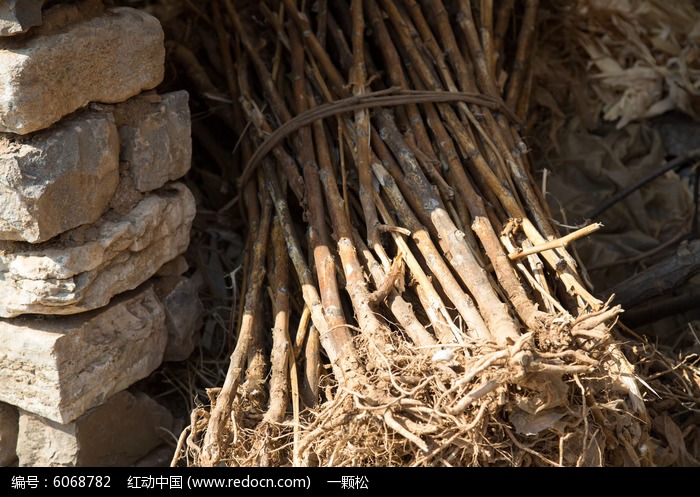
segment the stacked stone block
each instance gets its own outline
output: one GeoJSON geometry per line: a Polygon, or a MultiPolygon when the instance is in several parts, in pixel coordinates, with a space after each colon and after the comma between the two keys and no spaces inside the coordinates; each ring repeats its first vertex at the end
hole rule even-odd
{"type": "Polygon", "coordinates": [[[186,359],[196,344],[201,314],[197,277],[185,277],[188,267],[184,257],[195,212],[194,197],[182,180],[191,165],[191,146],[188,95],[184,90],[159,95],[155,89],[163,79],[165,53],[162,29],[157,19],[139,10],[123,7],[107,8],[98,0],[58,3],[42,10],[43,0],[0,0],[0,257],[0,465],[41,466],[130,466],[162,444],[164,433],[176,431],[174,416],[151,398],[129,388],[155,371],[165,361],[186,359]]]}

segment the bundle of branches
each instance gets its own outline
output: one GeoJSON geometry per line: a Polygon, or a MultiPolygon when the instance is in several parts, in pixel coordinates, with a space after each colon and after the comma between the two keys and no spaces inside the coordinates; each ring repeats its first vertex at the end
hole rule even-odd
{"type": "Polygon", "coordinates": [[[641,465],[650,463],[646,411],[632,370],[612,333],[620,309],[589,294],[566,245],[598,227],[594,225],[560,238],[534,180],[520,126],[527,113],[537,2],[474,0],[352,0],[348,2],[277,0],[239,4],[226,0],[210,4],[232,104],[229,121],[239,135],[235,152],[245,166],[240,175],[240,204],[249,227],[242,300],[232,312],[231,330],[237,339],[223,387],[209,390],[211,407],[194,409],[190,425],[183,433],[175,460],[194,466],[318,465],[322,466],[519,465],[641,465]]]}

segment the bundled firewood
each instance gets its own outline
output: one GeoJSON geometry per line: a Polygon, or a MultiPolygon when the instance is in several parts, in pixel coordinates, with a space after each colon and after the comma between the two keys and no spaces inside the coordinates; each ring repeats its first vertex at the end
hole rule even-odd
{"type": "Polygon", "coordinates": [[[238,135],[235,153],[243,163],[238,200],[249,228],[242,298],[230,315],[235,344],[224,385],[209,392],[212,405],[195,409],[175,457],[189,465],[273,466],[592,465],[645,465],[649,458],[647,415],[633,372],[614,336],[615,319],[622,309],[591,294],[567,245],[599,228],[596,224],[561,236],[538,189],[521,126],[528,114],[538,1],[444,0],[366,0],[298,2],[294,0],[243,2],[224,0],[211,4],[231,105],[223,114],[238,135]]]}

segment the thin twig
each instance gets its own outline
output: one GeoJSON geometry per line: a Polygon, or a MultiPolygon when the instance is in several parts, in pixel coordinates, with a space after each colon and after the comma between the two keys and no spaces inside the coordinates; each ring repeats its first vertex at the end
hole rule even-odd
{"type": "Polygon", "coordinates": [[[700,147],[687,151],[667,162],[647,175],[625,188],[605,201],[587,214],[585,218],[590,220],[598,218],[603,213],[616,204],[646,184],[667,172],[682,167],[686,162],[700,158],[700,147]]]}
{"type": "Polygon", "coordinates": [[[597,231],[603,226],[602,223],[594,223],[557,239],[548,241],[544,243],[534,245],[531,247],[519,249],[519,250],[508,255],[511,260],[516,260],[527,256],[556,248],[565,247],[570,243],[578,239],[589,235],[597,231]]]}

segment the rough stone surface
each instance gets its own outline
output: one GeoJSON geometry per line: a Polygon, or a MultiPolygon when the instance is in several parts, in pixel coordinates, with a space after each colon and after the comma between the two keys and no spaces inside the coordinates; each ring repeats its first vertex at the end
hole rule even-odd
{"type": "Polygon", "coordinates": [[[169,445],[164,444],[154,450],[142,458],[135,462],[134,467],[144,467],[149,468],[160,467],[164,468],[169,467],[174,456],[174,449],[169,445]]]}
{"type": "Polygon", "coordinates": [[[185,273],[189,269],[189,265],[187,261],[186,257],[181,255],[161,266],[154,276],[158,277],[179,276],[185,273]]]}
{"type": "Polygon", "coordinates": [[[85,19],[66,26],[54,25],[42,26],[29,37],[0,38],[0,105],[0,131],[24,134],[46,128],[65,116],[93,101],[108,103],[122,102],[144,90],[155,88],[163,80],[165,52],[163,30],[158,19],[143,11],[127,7],[115,7],[98,16],[85,19]]]}
{"type": "Polygon", "coordinates": [[[189,357],[199,342],[201,327],[203,319],[203,307],[199,295],[199,290],[202,284],[201,273],[195,273],[194,277],[177,276],[161,277],[154,282],[156,290],[165,308],[166,326],[168,333],[168,340],[163,361],[183,361],[189,357]]]}
{"type": "Polygon", "coordinates": [[[194,197],[183,183],[172,183],[154,192],[148,194],[130,210],[123,212],[110,210],[97,223],[73,229],[43,244],[33,245],[22,242],[0,242],[0,317],[13,317],[27,313],[50,314],[74,314],[105,306],[113,296],[136,287],[152,276],[164,264],[185,252],[189,244],[190,231],[196,208],[194,197]]]}
{"type": "Polygon", "coordinates": [[[126,162],[136,188],[143,193],[159,188],[167,182],[179,179],[187,173],[191,165],[191,126],[188,93],[183,90],[160,95],[153,95],[136,97],[114,107],[114,114],[119,129],[120,143],[120,160],[126,162]]]}
{"type": "Polygon", "coordinates": [[[72,423],[62,424],[20,410],[17,450],[20,467],[57,467],[61,466],[98,467],[122,467],[131,465],[164,442],[166,431],[172,431],[173,418],[169,411],[145,394],[123,391],[116,394],[101,405],[91,410],[72,423]]]}
{"type": "Polygon", "coordinates": [[[25,32],[30,28],[41,24],[42,20],[42,14],[41,10],[44,0],[2,0],[0,3],[0,36],[10,36],[25,32]]]}
{"type": "Polygon", "coordinates": [[[33,243],[43,242],[74,227],[95,222],[111,204],[117,204],[127,198],[136,198],[186,174],[191,164],[190,118],[187,91],[178,91],[162,95],[140,95],[116,105],[93,105],[91,110],[76,112],[48,129],[24,137],[8,133],[0,133],[0,240],[21,240],[33,243]]]}
{"type": "Polygon", "coordinates": [[[0,370],[0,399],[24,410],[61,423],[71,422],[115,393],[125,389],[152,373],[161,364],[167,340],[164,309],[151,284],[147,283],[138,289],[118,296],[106,308],[70,316],[23,316],[18,318],[0,320],[0,360],[3,366],[0,370]]]}
{"type": "Polygon", "coordinates": [[[49,130],[38,132],[27,137],[7,134],[0,135],[0,240],[22,240],[34,243],[45,241],[63,232],[81,225],[95,222],[103,214],[116,190],[119,179],[119,145],[117,129],[110,114],[87,112],[64,120],[49,130]]]}
{"type": "Polygon", "coordinates": [[[11,405],[0,402],[0,467],[5,467],[13,465],[17,459],[16,449],[18,434],[18,411],[16,407],[11,405]]]}

